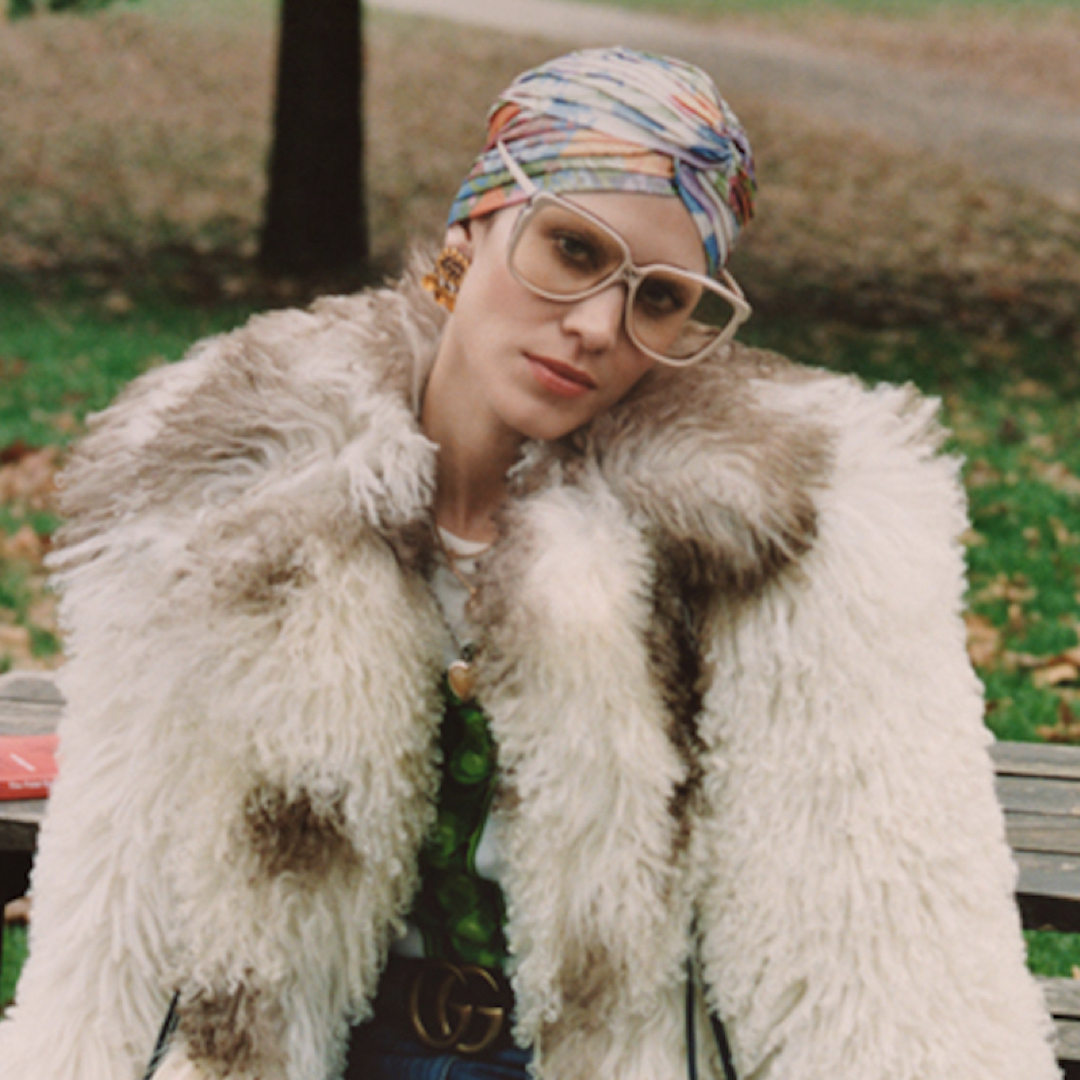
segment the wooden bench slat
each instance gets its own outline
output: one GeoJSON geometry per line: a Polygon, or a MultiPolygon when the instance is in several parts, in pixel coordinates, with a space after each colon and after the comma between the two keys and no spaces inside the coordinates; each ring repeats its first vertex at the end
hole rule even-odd
{"type": "Polygon", "coordinates": [[[1055,1051],[1059,1062],[1080,1062],[1080,1021],[1068,1020],[1055,1020],[1055,1051]]]}
{"type": "Polygon", "coordinates": [[[45,734],[55,730],[62,711],[64,701],[51,676],[40,673],[15,673],[0,676],[0,734],[45,734]]]}
{"type": "Polygon", "coordinates": [[[1080,783],[1064,779],[1041,779],[1034,777],[998,776],[996,780],[996,788],[999,799],[1006,813],[1014,812],[1029,813],[1070,818],[1080,827],[1080,783]]]}
{"type": "Polygon", "coordinates": [[[1080,781],[1080,746],[1043,743],[998,742],[991,747],[991,755],[998,775],[1046,777],[1080,781]]]}
{"type": "Polygon", "coordinates": [[[0,678],[0,698],[9,701],[59,707],[63,705],[64,699],[52,676],[42,672],[12,672],[0,678]]]}
{"type": "Polygon", "coordinates": [[[1019,891],[1036,893],[1070,900],[1080,906],[1080,858],[1044,852],[1020,851],[1014,853],[1020,870],[1019,891]]]}
{"type": "Polygon", "coordinates": [[[1014,812],[1008,812],[1006,816],[1006,830],[1010,846],[1016,851],[1055,853],[1067,856],[1073,855],[1080,856],[1080,821],[1069,816],[1054,816],[1014,812]]]}
{"type": "Polygon", "coordinates": [[[1043,991],[1047,1005],[1054,1019],[1056,1052],[1060,1062],[1080,1063],[1080,980],[1060,978],[1039,978],[1039,983],[1043,991]]]}
{"type": "Polygon", "coordinates": [[[1057,1018],[1068,1018],[1080,1020],[1080,979],[1062,978],[1047,978],[1043,977],[1038,980],[1044,993],[1047,1004],[1052,1014],[1057,1018]]]}
{"type": "Polygon", "coordinates": [[[1055,1051],[1059,1062],[1080,1062],[1080,1021],[1064,1020],[1055,1022],[1055,1051]]]}
{"type": "Polygon", "coordinates": [[[1053,929],[1063,932],[1080,933],[1080,858],[1057,855],[1052,853],[1019,851],[1015,853],[1019,871],[1017,898],[1024,925],[1028,929],[1053,929]]]}

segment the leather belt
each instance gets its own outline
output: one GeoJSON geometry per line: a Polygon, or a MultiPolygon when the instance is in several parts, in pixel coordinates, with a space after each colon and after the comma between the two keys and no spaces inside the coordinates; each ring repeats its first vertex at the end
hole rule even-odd
{"type": "Polygon", "coordinates": [[[382,977],[375,1005],[375,1017],[416,1038],[426,1047],[437,1052],[475,1055],[510,1045],[514,994],[502,971],[473,964],[431,959],[417,959],[392,956],[382,977]]]}

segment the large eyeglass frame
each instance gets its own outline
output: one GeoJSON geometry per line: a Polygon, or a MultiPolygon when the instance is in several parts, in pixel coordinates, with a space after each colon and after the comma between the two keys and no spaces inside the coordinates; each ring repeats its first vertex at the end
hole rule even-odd
{"type": "MultiPolygon", "coordinates": [[[[623,324],[630,341],[647,356],[668,366],[685,367],[698,363],[730,343],[740,327],[750,316],[752,310],[737,282],[725,269],[719,268],[723,283],[705,275],[666,263],[634,264],[628,245],[621,235],[599,217],[561,195],[540,189],[524,171],[500,139],[496,147],[504,163],[516,182],[529,197],[519,215],[508,242],[507,259],[508,268],[513,278],[536,295],[552,301],[570,303],[586,299],[603,291],[615,284],[626,283],[627,289],[623,313],[623,324]],[[582,290],[571,293],[555,293],[540,287],[524,278],[514,265],[514,253],[527,225],[545,206],[552,204],[584,218],[612,239],[622,253],[622,262],[603,278],[582,290]],[[669,356],[643,343],[634,330],[632,313],[634,300],[640,283],[653,271],[667,272],[690,281],[719,296],[733,307],[732,318],[701,349],[684,358],[669,356]]],[[[687,328],[696,325],[688,319],[687,328]]]]}

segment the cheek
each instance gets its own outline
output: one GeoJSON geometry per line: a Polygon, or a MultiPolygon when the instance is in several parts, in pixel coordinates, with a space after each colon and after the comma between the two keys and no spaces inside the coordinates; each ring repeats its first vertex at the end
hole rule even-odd
{"type": "Polygon", "coordinates": [[[486,258],[474,262],[463,281],[454,313],[459,322],[468,321],[475,324],[475,331],[483,338],[499,331],[503,325],[518,327],[534,322],[542,315],[544,302],[527,290],[511,276],[504,262],[497,259],[486,258]]]}
{"type": "Polygon", "coordinates": [[[627,348],[624,354],[619,358],[615,382],[618,384],[618,398],[624,396],[655,366],[656,361],[640,352],[631,344],[627,342],[627,348]]]}

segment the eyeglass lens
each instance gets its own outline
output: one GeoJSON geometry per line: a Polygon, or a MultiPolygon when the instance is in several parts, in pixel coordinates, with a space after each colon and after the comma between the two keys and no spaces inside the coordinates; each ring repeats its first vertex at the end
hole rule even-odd
{"type": "MultiPolygon", "coordinates": [[[[563,202],[547,201],[534,205],[523,225],[511,253],[511,268],[527,284],[540,292],[562,299],[579,298],[617,274],[626,262],[626,252],[616,234],[563,202]]],[[[691,331],[687,324],[691,321],[718,328],[730,322],[734,313],[730,302],[696,278],[675,268],[657,268],[646,273],[638,282],[628,311],[631,334],[641,345],[671,359],[685,359],[702,349],[714,335],[700,330],[691,331]]]]}

